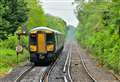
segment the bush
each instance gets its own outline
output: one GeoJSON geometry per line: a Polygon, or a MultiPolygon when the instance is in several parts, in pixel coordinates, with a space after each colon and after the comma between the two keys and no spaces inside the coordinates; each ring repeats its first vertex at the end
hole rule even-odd
{"type": "Polygon", "coordinates": [[[42,26],[46,26],[46,19],[44,18],[46,18],[43,11],[41,5],[40,7],[39,2],[36,2],[39,0],[25,0],[25,2],[29,3],[27,5],[29,9],[29,13],[27,14],[29,14],[29,18],[27,22],[27,27],[29,31],[31,28],[42,26]]]}
{"type": "Polygon", "coordinates": [[[47,14],[46,17],[46,22],[48,27],[59,31],[63,33],[66,33],[67,29],[66,22],[60,18],[58,17],[52,16],[47,14]]]}
{"type": "Polygon", "coordinates": [[[15,50],[18,40],[16,35],[14,36],[10,35],[9,34],[8,39],[4,40],[0,40],[0,47],[2,48],[11,49],[15,50]]]}
{"type": "Polygon", "coordinates": [[[87,2],[89,3],[85,3],[84,7],[82,12],[78,11],[79,15],[78,18],[80,22],[80,23],[77,29],[76,36],[78,41],[83,45],[88,48],[99,61],[102,61],[103,64],[111,69],[113,69],[116,73],[120,73],[120,54],[119,56],[120,50],[120,32],[119,34],[120,27],[118,23],[117,22],[119,18],[120,14],[116,12],[117,7],[120,3],[116,3],[117,5],[112,4],[114,3],[103,3],[91,2],[87,2]],[[93,10],[93,6],[95,7],[94,12],[93,10]]]}

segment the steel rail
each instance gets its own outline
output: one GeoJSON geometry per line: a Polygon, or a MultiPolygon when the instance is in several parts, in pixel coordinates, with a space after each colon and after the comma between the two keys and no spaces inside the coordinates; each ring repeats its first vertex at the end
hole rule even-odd
{"type": "MultiPolygon", "coordinates": [[[[80,54],[80,58],[83,66],[86,72],[93,81],[94,82],[98,82],[90,73],[84,61],[82,56],[80,54]]],[[[78,48],[77,49],[78,51],[78,48]]]]}
{"type": "Polygon", "coordinates": [[[46,71],[43,72],[40,78],[40,82],[48,82],[48,79],[51,72],[55,66],[57,61],[59,60],[59,58],[47,68],[46,71]]]}
{"type": "Polygon", "coordinates": [[[67,66],[70,54],[69,55],[69,50],[68,52],[67,59],[66,59],[63,69],[64,74],[66,71],[67,66]]]}
{"type": "Polygon", "coordinates": [[[41,82],[43,82],[43,78],[45,75],[45,73],[47,69],[46,67],[41,74],[41,76],[39,80],[41,82]]]}
{"type": "Polygon", "coordinates": [[[70,72],[71,59],[71,55],[73,55],[71,53],[72,47],[71,45],[70,51],[69,55],[70,54],[68,66],[68,74],[70,81],[71,82],[73,82],[70,72]]]}
{"type": "MultiPolygon", "coordinates": [[[[59,62],[59,57],[58,57],[55,62],[50,65],[42,75],[40,79],[40,82],[48,82],[48,78],[49,78],[51,72],[55,66],[57,62],[58,60],[59,62]]],[[[63,50],[64,52],[66,48],[64,48],[63,50]]],[[[68,50],[67,49],[67,51],[68,51],[68,50]]]]}
{"type": "MultiPolygon", "coordinates": [[[[40,78],[40,82],[48,82],[49,77],[51,72],[54,68],[55,66],[57,61],[59,61],[59,57],[58,57],[55,62],[50,65],[46,70],[44,73],[43,72],[40,78]]],[[[65,69],[66,71],[66,67],[65,66],[67,66],[67,62],[68,64],[69,57],[67,57],[67,60],[66,65],[64,65],[64,71],[65,69]]],[[[66,51],[66,48],[64,48],[63,51],[66,51]]],[[[67,51],[68,51],[68,50],[67,49],[67,51]]],[[[68,55],[69,55],[69,54],[68,53],[68,55]]],[[[66,80],[67,80],[67,79],[66,78],[66,80]]]]}
{"type": "Polygon", "coordinates": [[[69,50],[68,53],[66,61],[64,65],[63,72],[64,74],[65,72],[64,78],[64,82],[73,82],[70,72],[71,59],[71,53],[72,45],[71,45],[69,50]],[[68,76],[69,79],[67,79],[67,74],[68,76]]]}
{"type": "Polygon", "coordinates": [[[14,82],[20,82],[20,81],[24,76],[25,75],[34,68],[34,65],[31,66],[21,73],[14,82]]]}

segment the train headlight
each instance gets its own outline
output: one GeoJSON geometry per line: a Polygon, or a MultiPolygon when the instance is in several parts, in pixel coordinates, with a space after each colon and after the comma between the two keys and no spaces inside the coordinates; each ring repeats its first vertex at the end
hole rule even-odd
{"type": "Polygon", "coordinates": [[[53,51],[54,49],[54,45],[52,44],[48,45],[47,46],[47,51],[53,51]]]}
{"type": "Polygon", "coordinates": [[[34,45],[30,45],[30,51],[34,52],[37,51],[37,47],[34,45]]]}

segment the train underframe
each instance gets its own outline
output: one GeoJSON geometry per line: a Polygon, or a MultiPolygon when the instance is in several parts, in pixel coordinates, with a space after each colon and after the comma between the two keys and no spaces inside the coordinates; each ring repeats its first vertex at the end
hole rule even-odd
{"type": "Polygon", "coordinates": [[[60,49],[55,53],[50,52],[46,54],[35,53],[31,53],[30,58],[30,62],[34,63],[36,65],[48,65],[55,61],[58,57],[63,49],[63,47],[60,49]]]}
{"type": "Polygon", "coordinates": [[[48,53],[48,54],[38,54],[38,53],[33,53],[33,54],[31,54],[30,59],[31,62],[33,62],[35,65],[39,65],[39,64],[47,64],[50,63],[52,61],[52,57],[54,56],[54,54],[48,53]],[[51,55],[52,55],[52,56],[51,55]],[[51,57],[50,56],[51,56],[51,57]]]}

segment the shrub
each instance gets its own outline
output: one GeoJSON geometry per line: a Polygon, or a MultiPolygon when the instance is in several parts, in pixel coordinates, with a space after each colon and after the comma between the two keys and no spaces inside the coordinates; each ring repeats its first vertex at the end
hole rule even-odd
{"type": "Polygon", "coordinates": [[[112,3],[99,3],[92,1],[94,2],[89,2],[84,4],[83,10],[82,12],[78,11],[78,18],[80,22],[80,23],[77,29],[76,36],[78,41],[83,45],[89,49],[96,58],[100,61],[102,61],[103,64],[111,69],[113,69],[116,73],[120,73],[120,54],[119,56],[120,50],[120,27],[118,21],[120,14],[120,13],[117,13],[116,9],[120,10],[117,8],[120,3],[116,3],[116,5],[112,3]],[[95,8],[94,10],[93,12],[93,8],[95,8]]]}

